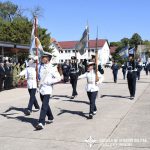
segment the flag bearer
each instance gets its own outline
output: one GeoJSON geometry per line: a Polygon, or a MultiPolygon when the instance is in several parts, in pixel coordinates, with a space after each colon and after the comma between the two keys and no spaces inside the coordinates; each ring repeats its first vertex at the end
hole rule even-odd
{"type": "Polygon", "coordinates": [[[50,62],[51,58],[51,54],[47,52],[44,52],[44,55],[42,57],[42,61],[43,65],[41,70],[40,68],[39,77],[40,82],[39,84],[39,88],[40,96],[42,103],[41,111],[40,113],[39,122],[37,126],[36,127],[37,130],[40,130],[44,128],[46,115],[48,116],[48,120],[49,122],[53,122],[54,117],[53,116],[51,109],[49,105],[49,101],[51,94],[52,96],[53,84],[60,81],[61,79],[60,75],[57,72],[56,74],[56,70],[53,68],[51,63],[50,62]]]}
{"type": "Polygon", "coordinates": [[[95,63],[93,62],[89,62],[87,65],[87,72],[84,74],[79,76],[79,79],[84,78],[88,79],[87,80],[86,89],[87,93],[90,103],[89,118],[89,119],[93,119],[93,115],[96,115],[97,110],[96,105],[96,100],[97,94],[99,90],[99,88],[98,84],[101,83],[101,75],[98,70],[98,74],[99,80],[100,81],[96,82],[96,74],[94,68],[95,63]]]}

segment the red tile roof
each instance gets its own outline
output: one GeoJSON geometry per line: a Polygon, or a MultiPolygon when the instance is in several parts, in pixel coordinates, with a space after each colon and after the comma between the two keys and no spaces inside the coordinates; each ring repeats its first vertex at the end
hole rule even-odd
{"type": "Polygon", "coordinates": [[[59,50],[63,50],[62,49],[60,45],[56,40],[55,38],[51,38],[50,41],[50,43],[55,43],[56,45],[59,49],[59,50]]]}
{"type": "MultiPolygon", "coordinates": [[[[62,41],[58,42],[60,45],[62,49],[74,49],[76,44],[77,44],[78,41],[62,41]]],[[[95,48],[96,46],[96,40],[89,40],[89,47],[91,48],[95,48]]],[[[107,43],[107,40],[99,39],[98,42],[98,47],[103,47],[105,43],[106,41],[107,43]]]]}

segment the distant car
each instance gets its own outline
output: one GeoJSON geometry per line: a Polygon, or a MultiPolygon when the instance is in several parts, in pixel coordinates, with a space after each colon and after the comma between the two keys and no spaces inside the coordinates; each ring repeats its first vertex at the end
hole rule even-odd
{"type": "Polygon", "coordinates": [[[113,63],[109,62],[105,64],[105,68],[111,68],[112,64],[113,63]]]}

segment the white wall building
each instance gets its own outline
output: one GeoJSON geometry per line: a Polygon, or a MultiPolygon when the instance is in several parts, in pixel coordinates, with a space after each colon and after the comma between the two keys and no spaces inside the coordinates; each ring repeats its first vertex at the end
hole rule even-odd
{"type": "MultiPolygon", "coordinates": [[[[52,39],[51,42],[50,48],[54,49],[53,50],[53,55],[58,56],[54,58],[56,63],[62,63],[66,61],[66,60],[70,60],[72,56],[77,56],[78,61],[83,60],[85,59],[90,60],[92,55],[95,55],[96,44],[96,40],[89,40],[89,49],[85,49],[85,53],[82,55],[81,56],[79,52],[75,53],[75,45],[76,45],[78,41],[64,41],[58,42],[54,39],[52,39]]],[[[110,49],[107,40],[103,40],[102,39],[98,40],[98,51],[99,61],[100,61],[102,65],[107,63],[109,61],[110,53],[110,49]]]]}

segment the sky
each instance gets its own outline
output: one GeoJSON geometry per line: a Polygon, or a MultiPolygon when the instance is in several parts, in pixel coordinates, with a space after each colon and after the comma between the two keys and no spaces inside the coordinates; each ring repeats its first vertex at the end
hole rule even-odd
{"type": "MultiPolygon", "coordinates": [[[[31,17],[30,11],[34,9],[35,7],[40,6],[41,10],[41,15],[38,20],[40,27],[47,28],[49,33],[51,33],[51,37],[54,37],[58,41],[65,41],[80,40],[83,32],[88,22],[90,33],[90,39],[96,39],[97,26],[99,31],[98,34],[98,38],[103,39],[108,39],[109,42],[115,41],[119,41],[125,37],[130,38],[134,33],[138,33],[142,38],[144,40],[150,40],[150,0],[9,0],[21,8],[25,10],[24,15],[31,17]]],[[[0,0],[3,2],[7,0],[0,0]]]]}

